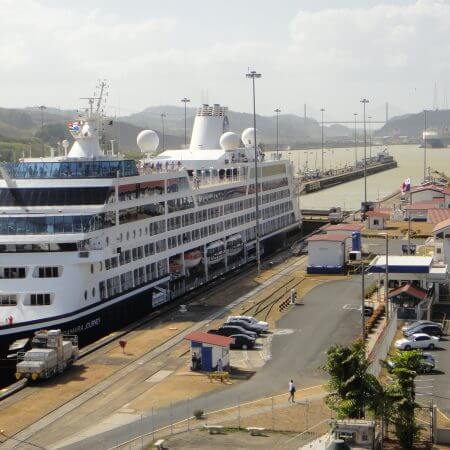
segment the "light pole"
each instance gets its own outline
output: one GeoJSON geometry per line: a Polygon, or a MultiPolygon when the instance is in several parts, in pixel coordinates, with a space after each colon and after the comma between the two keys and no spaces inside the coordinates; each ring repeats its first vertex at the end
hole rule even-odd
{"type": "Polygon", "coordinates": [[[278,107],[276,110],[275,108],[276,118],[276,151],[277,159],[279,159],[279,114],[281,111],[280,107],[279,109],[278,107]]]}
{"type": "Polygon", "coordinates": [[[355,168],[356,170],[357,162],[357,119],[358,113],[353,113],[354,117],[354,135],[355,153],[355,168]]]}
{"type": "Polygon", "coordinates": [[[366,119],[366,104],[370,102],[368,101],[370,100],[364,98],[360,101],[363,105],[364,123],[364,200],[365,206],[366,208],[367,198],[367,175],[366,171],[367,167],[366,155],[367,149],[367,140],[366,119]]]}
{"type": "Polygon", "coordinates": [[[426,137],[427,129],[427,110],[424,110],[424,131],[423,135],[424,145],[424,162],[423,173],[423,177],[424,183],[426,180],[426,173],[427,149],[427,141],[426,137]]]}
{"type": "Polygon", "coordinates": [[[361,299],[361,334],[363,347],[365,348],[365,317],[364,313],[365,303],[365,269],[364,262],[365,261],[361,260],[361,282],[362,286],[361,299]]]}
{"type": "MultiPolygon", "coordinates": [[[[166,116],[166,114],[165,113],[161,113],[162,127],[162,148],[164,152],[165,150],[165,125],[164,120],[166,116]]],[[[186,140],[186,137],[185,138],[186,140]]]]}
{"type": "Polygon", "coordinates": [[[321,132],[321,163],[322,173],[323,173],[325,169],[324,166],[324,113],[325,109],[323,108],[321,108],[321,132]]]}
{"type": "Polygon", "coordinates": [[[371,161],[372,155],[372,137],[371,126],[371,122],[372,116],[368,116],[369,124],[369,157],[371,161]]]}
{"type": "Polygon", "coordinates": [[[259,200],[258,177],[258,158],[256,128],[256,110],[255,87],[255,79],[261,78],[261,74],[255,71],[251,71],[245,75],[246,77],[252,80],[253,106],[253,117],[254,139],[254,151],[255,173],[255,201],[256,219],[255,242],[256,247],[257,269],[257,273],[259,277],[261,270],[260,254],[259,241],[259,200]]]}
{"type": "Polygon", "coordinates": [[[45,147],[43,130],[44,122],[44,111],[46,108],[46,106],[44,105],[40,105],[39,107],[41,114],[41,130],[42,148],[42,157],[46,156],[45,155],[45,147]]]}
{"type": "Polygon", "coordinates": [[[191,102],[189,101],[191,100],[186,97],[185,97],[180,101],[184,103],[184,148],[187,148],[187,124],[186,120],[187,110],[187,103],[191,102]]]}

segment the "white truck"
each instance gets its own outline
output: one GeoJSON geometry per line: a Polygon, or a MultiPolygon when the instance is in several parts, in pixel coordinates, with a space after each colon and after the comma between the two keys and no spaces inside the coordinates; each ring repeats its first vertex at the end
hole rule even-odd
{"type": "Polygon", "coordinates": [[[49,378],[63,372],[67,367],[71,366],[78,357],[79,352],[77,336],[73,336],[63,335],[61,330],[42,330],[35,333],[31,343],[31,349],[24,353],[18,353],[18,359],[19,361],[16,366],[16,379],[27,378],[34,381],[40,378],[49,378]]]}

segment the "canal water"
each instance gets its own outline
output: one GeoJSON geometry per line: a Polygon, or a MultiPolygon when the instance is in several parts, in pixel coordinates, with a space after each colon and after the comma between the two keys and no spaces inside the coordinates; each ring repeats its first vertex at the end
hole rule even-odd
{"type": "MultiPolygon", "coordinates": [[[[389,152],[398,161],[398,168],[367,176],[367,195],[368,201],[376,201],[390,194],[399,188],[404,179],[410,177],[413,185],[421,183],[423,179],[424,155],[424,150],[417,145],[398,145],[388,147],[389,152]]],[[[364,180],[363,178],[299,197],[301,209],[327,209],[334,205],[351,210],[359,208],[364,195],[364,180]]],[[[305,164],[311,169],[321,168],[321,149],[311,149],[309,150],[298,150],[284,151],[283,156],[290,158],[296,169],[304,170],[305,164]]],[[[340,167],[347,165],[353,165],[355,160],[355,148],[327,148],[324,152],[324,163],[325,169],[340,167]]],[[[435,149],[427,148],[427,167],[445,173],[450,177],[450,149],[435,149]]],[[[384,147],[372,147],[372,156],[376,155],[384,147]]],[[[358,159],[361,160],[363,155],[363,149],[358,147],[358,159]]],[[[369,147],[367,147],[367,156],[369,156],[369,147]]]]}

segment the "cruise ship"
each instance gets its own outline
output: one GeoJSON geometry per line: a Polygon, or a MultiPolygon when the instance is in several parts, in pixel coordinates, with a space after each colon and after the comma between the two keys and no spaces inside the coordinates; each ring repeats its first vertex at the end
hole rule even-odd
{"type": "Polygon", "coordinates": [[[155,154],[160,140],[154,131],[145,130],[137,138],[144,157],[137,162],[101,149],[99,141],[102,115],[91,99],[89,108],[76,121],[68,125],[75,142],[59,155],[48,158],[31,158],[1,165],[0,194],[0,352],[3,362],[8,353],[20,349],[35,330],[60,328],[67,334],[76,334],[83,345],[147,314],[154,309],[224,274],[256,259],[255,166],[258,166],[258,186],[260,251],[280,244],[280,237],[294,233],[301,225],[300,211],[294,195],[293,168],[289,160],[260,152],[255,165],[253,130],[248,128],[240,135],[230,132],[225,107],[218,105],[204,105],[198,108],[189,147],[155,154]]]}
{"type": "Polygon", "coordinates": [[[434,148],[447,148],[449,141],[449,133],[447,128],[437,129],[439,128],[431,128],[423,131],[422,138],[422,143],[423,141],[422,147],[426,142],[427,146],[434,148]]]}

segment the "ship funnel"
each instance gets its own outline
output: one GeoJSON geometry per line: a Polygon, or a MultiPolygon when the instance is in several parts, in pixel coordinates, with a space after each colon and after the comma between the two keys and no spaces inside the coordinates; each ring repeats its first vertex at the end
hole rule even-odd
{"type": "Polygon", "coordinates": [[[216,104],[212,106],[206,104],[198,108],[194,123],[190,145],[190,150],[197,150],[220,149],[220,136],[229,130],[229,123],[226,114],[227,108],[216,104]]]}
{"type": "Polygon", "coordinates": [[[88,120],[84,121],[76,122],[69,122],[69,129],[71,132],[73,137],[76,139],[69,153],[68,157],[81,158],[93,158],[103,154],[99,144],[99,137],[97,125],[94,120],[88,120]]]}

